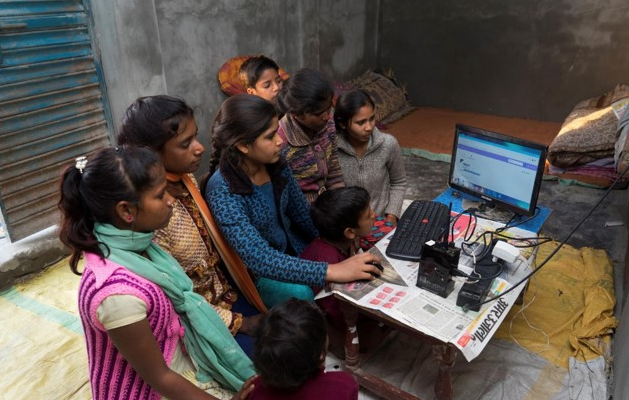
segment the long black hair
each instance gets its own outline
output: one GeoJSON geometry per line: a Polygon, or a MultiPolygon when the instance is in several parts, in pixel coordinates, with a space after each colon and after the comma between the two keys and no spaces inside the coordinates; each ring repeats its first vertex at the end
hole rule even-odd
{"type": "Polygon", "coordinates": [[[161,167],[161,162],[158,155],[150,149],[131,146],[122,146],[115,148],[105,148],[88,157],[82,171],[74,164],[66,167],[61,176],[59,208],[62,214],[60,229],[60,240],[71,249],[70,267],[75,274],[80,274],[77,267],[82,252],[91,252],[105,258],[93,233],[94,223],[114,223],[116,204],[121,201],[128,201],[134,204],[139,204],[142,193],[154,184],[156,177],[156,167],[161,167]]]}
{"type": "Polygon", "coordinates": [[[334,120],[337,132],[346,133],[348,127],[351,120],[361,108],[370,104],[375,111],[375,104],[373,100],[366,91],[359,89],[353,89],[341,94],[337,99],[334,111],[334,120]]]}
{"type": "Polygon", "coordinates": [[[210,161],[210,174],[211,176],[221,163],[228,162],[234,166],[241,166],[243,154],[237,148],[238,144],[251,144],[272,125],[273,118],[277,117],[277,112],[273,104],[258,96],[243,94],[237,94],[224,101],[214,120],[212,127],[212,141],[213,149],[210,161]]]}
{"type": "Polygon", "coordinates": [[[194,112],[183,100],[176,97],[165,95],[139,97],[128,107],[122,120],[117,140],[118,145],[128,144],[149,147],[160,153],[167,141],[177,136],[181,124],[184,119],[193,118],[194,112]]]}
{"type": "Polygon", "coordinates": [[[278,110],[282,115],[289,113],[296,115],[301,115],[321,110],[333,97],[334,93],[334,87],[321,71],[310,68],[302,68],[289,77],[285,82],[277,97],[277,104],[278,110]]]}

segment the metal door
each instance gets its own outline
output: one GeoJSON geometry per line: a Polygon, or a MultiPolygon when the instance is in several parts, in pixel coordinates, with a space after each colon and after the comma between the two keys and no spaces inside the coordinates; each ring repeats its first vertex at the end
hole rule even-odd
{"type": "Polygon", "coordinates": [[[15,241],[58,222],[58,181],[62,168],[80,155],[86,155],[111,144],[111,136],[107,122],[111,126],[101,75],[91,42],[89,4],[80,0],[0,0],[0,205],[9,238],[15,241]]]}

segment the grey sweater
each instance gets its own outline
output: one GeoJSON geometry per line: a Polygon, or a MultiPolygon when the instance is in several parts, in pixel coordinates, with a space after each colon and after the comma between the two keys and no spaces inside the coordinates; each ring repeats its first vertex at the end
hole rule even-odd
{"type": "Polygon", "coordinates": [[[359,159],[354,149],[346,139],[344,134],[338,134],[338,155],[346,186],[359,186],[365,188],[370,194],[372,207],[377,215],[393,214],[399,218],[407,184],[406,174],[400,148],[397,141],[392,135],[381,132],[375,127],[367,150],[363,157],[359,159]]]}

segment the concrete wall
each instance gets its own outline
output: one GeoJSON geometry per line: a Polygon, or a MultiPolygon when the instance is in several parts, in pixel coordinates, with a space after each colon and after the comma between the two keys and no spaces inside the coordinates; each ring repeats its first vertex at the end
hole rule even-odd
{"type": "Polygon", "coordinates": [[[419,106],[432,106],[561,122],[578,101],[608,92],[618,83],[629,81],[629,3],[625,0],[533,0],[529,1],[473,0],[466,1],[446,0],[416,1],[412,0],[382,0],[382,28],[380,60],[393,68],[401,82],[405,82],[413,104],[419,106]]]}
{"type": "Polygon", "coordinates": [[[240,0],[202,1],[196,0],[133,2],[114,0],[112,2],[93,2],[96,37],[98,41],[114,122],[118,124],[126,107],[138,96],[162,93],[183,97],[195,110],[201,139],[205,145],[209,145],[209,130],[213,117],[226,97],[220,90],[216,75],[223,62],[237,55],[263,53],[274,59],[289,73],[303,66],[319,68],[334,80],[344,80],[358,75],[375,64],[378,29],[374,28],[378,10],[378,1],[346,0],[290,0],[286,1],[266,0],[254,1],[240,0]]]}
{"type": "Polygon", "coordinates": [[[305,65],[321,69],[332,79],[342,79],[353,76],[372,65],[375,58],[376,33],[367,32],[367,22],[374,19],[375,7],[360,0],[326,1],[279,1],[273,0],[251,1],[181,1],[155,0],[167,88],[167,92],[184,98],[197,109],[197,121],[203,144],[210,144],[209,130],[215,114],[226,97],[220,90],[217,78],[217,72],[225,61],[237,55],[265,53],[290,73],[305,65]]]}
{"type": "Polygon", "coordinates": [[[154,4],[152,2],[140,1],[131,2],[127,0],[92,1],[91,2],[95,42],[94,46],[99,55],[105,79],[113,122],[116,129],[126,108],[139,96],[166,93],[166,86],[158,28],[154,4]]]}

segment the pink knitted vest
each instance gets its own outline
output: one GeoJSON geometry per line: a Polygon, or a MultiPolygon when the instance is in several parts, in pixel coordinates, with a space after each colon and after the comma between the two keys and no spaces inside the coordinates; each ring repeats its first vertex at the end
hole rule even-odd
{"type": "Polygon", "coordinates": [[[106,331],[97,318],[97,308],[107,296],[119,294],[134,295],[146,303],[148,321],[159,346],[163,353],[166,364],[170,365],[179,339],[183,336],[183,328],[170,300],[159,286],[108,260],[103,260],[97,255],[86,253],[86,267],[79,286],[78,303],[87,346],[90,378],[93,400],[133,400],[137,399],[158,400],[162,397],[142,379],[120,354],[110,339],[106,331]]]}

